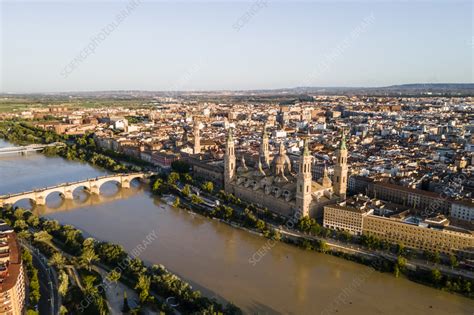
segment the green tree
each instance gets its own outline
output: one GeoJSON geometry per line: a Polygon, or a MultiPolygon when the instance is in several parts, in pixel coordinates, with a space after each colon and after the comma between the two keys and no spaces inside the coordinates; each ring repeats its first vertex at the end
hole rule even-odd
{"type": "Polygon", "coordinates": [[[176,185],[176,184],[179,179],[179,174],[175,172],[171,172],[168,177],[168,180],[167,181],[169,185],[176,185]]]}
{"type": "Polygon", "coordinates": [[[458,261],[456,256],[451,254],[449,257],[450,261],[450,266],[454,268],[458,266],[458,261]]]}
{"type": "Polygon", "coordinates": [[[153,192],[158,194],[162,193],[163,187],[163,183],[164,185],[163,179],[159,178],[154,182],[153,187],[153,189],[152,187],[153,192]]]}
{"type": "Polygon", "coordinates": [[[256,228],[261,231],[263,231],[266,227],[266,225],[264,221],[260,219],[258,219],[256,223],[256,228]]]}
{"type": "Polygon", "coordinates": [[[141,303],[144,303],[148,299],[150,286],[150,279],[148,276],[141,274],[138,279],[137,283],[135,287],[139,292],[139,298],[141,303]]]}
{"type": "Polygon", "coordinates": [[[46,232],[51,233],[53,233],[60,230],[61,227],[58,221],[56,220],[47,220],[43,222],[43,228],[46,232]]]}
{"type": "Polygon", "coordinates": [[[442,275],[441,272],[437,269],[436,268],[431,271],[431,280],[438,286],[442,279],[442,275]]]}
{"type": "Polygon", "coordinates": [[[214,191],[214,186],[212,182],[208,181],[206,182],[204,182],[201,186],[201,188],[205,191],[209,193],[212,193],[213,189],[214,191]]]}
{"type": "Polygon", "coordinates": [[[99,257],[98,256],[95,252],[93,247],[92,247],[89,246],[84,248],[80,257],[81,266],[82,264],[86,269],[90,271],[93,263],[97,261],[99,257]]]}
{"type": "Polygon", "coordinates": [[[404,255],[405,253],[405,248],[404,244],[400,243],[397,243],[396,248],[397,254],[400,255],[404,255]]]}
{"type": "Polygon", "coordinates": [[[33,214],[28,217],[27,222],[30,226],[35,228],[39,226],[40,222],[39,217],[33,214]]]}
{"type": "Polygon", "coordinates": [[[115,269],[113,270],[107,274],[107,280],[115,284],[119,281],[121,277],[121,273],[118,271],[116,271],[115,269]]]}
{"type": "Polygon", "coordinates": [[[16,220],[23,220],[24,218],[25,210],[24,210],[20,208],[19,208],[14,211],[14,216],[16,220]]]}
{"type": "Polygon", "coordinates": [[[61,253],[57,252],[51,256],[51,257],[49,261],[49,265],[56,267],[58,269],[62,269],[64,266],[66,262],[64,257],[61,253]]]}
{"type": "Polygon", "coordinates": [[[203,203],[203,199],[198,196],[194,194],[191,197],[191,202],[194,204],[199,204],[203,203]]]}
{"type": "Polygon", "coordinates": [[[34,240],[38,242],[49,243],[51,242],[52,238],[52,236],[46,231],[40,231],[35,233],[34,234],[34,240]]]}
{"type": "Polygon", "coordinates": [[[67,274],[65,271],[61,270],[59,274],[59,282],[58,291],[61,296],[64,297],[66,296],[69,286],[69,279],[67,274]]]}
{"type": "Polygon", "coordinates": [[[178,208],[180,205],[180,198],[178,197],[176,197],[173,203],[173,207],[178,208]]]}
{"type": "Polygon", "coordinates": [[[182,191],[183,195],[185,195],[187,197],[191,194],[191,190],[189,185],[187,184],[183,187],[182,191]]]}
{"type": "Polygon", "coordinates": [[[14,225],[15,232],[16,231],[21,231],[27,229],[28,227],[27,223],[22,219],[17,219],[14,225]]]}
{"type": "Polygon", "coordinates": [[[61,305],[60,308],[59,313],[60,315],[64,315],[68,314],[68,312],[67,308],[63,305],[61,305]]]}
{"type": "Polygon", "coordinates": [[[325,253],[325,252],[329,251],[329,248],[330,250],[328,243],[322,240],[320,242],[320,248],[321,252],[325,253]]]}
{"type": "Polygon", "coordinates": [[[397,264],[400,270],[402,270],[406,267],[407,261],[407,259],[402,256],[398,256],[397,259],[397,264]]]}

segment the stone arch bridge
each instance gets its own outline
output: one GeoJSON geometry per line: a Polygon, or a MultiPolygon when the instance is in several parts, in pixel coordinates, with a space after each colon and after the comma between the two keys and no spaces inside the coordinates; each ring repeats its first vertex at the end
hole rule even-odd
{"type": "Polygon", "coordinates": [[[100,194],[100,189],[103,184],[109,182],[116,182],[123,188],[130,188],[130,182],[135,179],[139,179],[143,181],[147,180],[153,173],[125,173],[123,174],[116,174],[97,177],[80,181],[64,183],[50,187],[14,194],[0,196],[0,207],[3,207],[7,205],[12,205],[18,201],[24,199],[30,199],[37,205],[46,205],[46,198],[52,193],[58,192],[64,199],[73,199],[73,191],[80,188],[85,190],[92,194],[100,194]]]}

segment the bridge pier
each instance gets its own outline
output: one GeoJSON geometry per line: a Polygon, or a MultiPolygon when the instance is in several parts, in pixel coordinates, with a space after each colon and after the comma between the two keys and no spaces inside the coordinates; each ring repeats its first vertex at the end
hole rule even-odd
{"type": "Polygon", "coordinates": [[[67,190],[62,194],[64,198],[65,199],[73,199],[73,192],[69,190],[67,190]]]}
{"type": "Polygon", "coordinates": [[[39,196],[35,198],[35,201],[36,205],[46,205],[46,198],[43,197],[43,196],[39,196]]]}
{"type": "Polygon", "coordinates": [[[121,188],[130,188],[130,182],[127,180],[123,180],[121,183],[121,188]]]}
{"type": "Polygon", "coordinates": [[[100,193],[100,187],[95,185],[91,185],[89,190],[91,194],[94,194],[99,195],[100,193]]]}

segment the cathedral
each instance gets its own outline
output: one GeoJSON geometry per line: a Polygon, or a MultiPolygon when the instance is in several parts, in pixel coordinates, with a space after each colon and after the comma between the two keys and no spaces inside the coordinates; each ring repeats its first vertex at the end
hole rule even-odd
{"type": "Polygon", "coordinates": [[[344,136],[337,152],[337,159],[334,171],[333,181],[329,178],[326,168],[321,179],[313,182],[311,169],[312,165],[312,157],[308,148],[308,140],[304,139],[304,146],[299,159],[297,170],[293,170],[283,142],[280,143],[278,152],[270,162],[269,139],[264,126],[258,161],[254,168],[248,167],[243,156],[238,166],[236,161],[234,141],[231,128],[227,135],[224,159],[224,188],[227,193],[231,193],[245,201],[257,204],[285,216],[291,216],[297,212],[302,216],[308,216],[316,218],[322,217],[323,206],[345,199],[346,195],[348,170],[347,163],[347,151],[344,136]]]}

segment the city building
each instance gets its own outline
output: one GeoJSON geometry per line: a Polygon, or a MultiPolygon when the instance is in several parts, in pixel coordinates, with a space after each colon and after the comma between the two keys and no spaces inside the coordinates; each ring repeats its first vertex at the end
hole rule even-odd
{"type": "Polygon", "coordinates": [[[446,254],[456,254],[460,256],[470,258],[474,258],[474,235],[472,231],[456,226],[451,225],[448,219],[442,215],[437,215],[423,219],[411,210],[399,205],[386,203],[380,200],[361,195],[357,195],[341,203],[324,206],[324,212],[323,227],[346,231],[355,235],[371,235],[390,243],[396,244],[400,243],[408,247],[423,251],[439,252],[446,254]]]}
{"type": "Polygon", "coordinates": [[[19,315],[24,313],[25,297],[25,278],[22,261],[21,260],[21,251],[15,234],[11,228],[3,222],[0,222],[0,314],[11,315],[19,315]]]}

